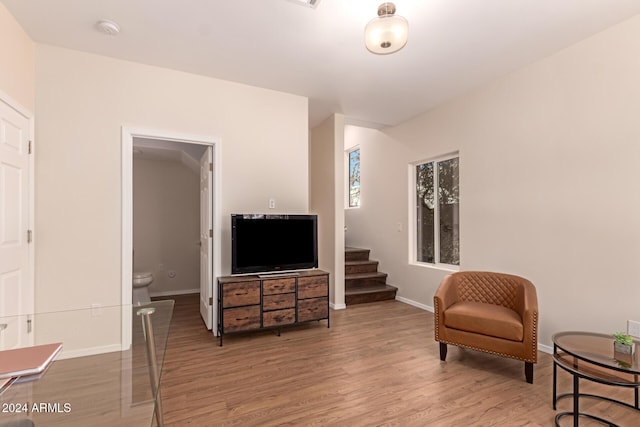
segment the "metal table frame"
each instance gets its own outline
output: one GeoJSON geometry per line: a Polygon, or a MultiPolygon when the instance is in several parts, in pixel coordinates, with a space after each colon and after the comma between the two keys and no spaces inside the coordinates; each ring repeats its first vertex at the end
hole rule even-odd
{"type": "Polygon", "coordinates": [[[573,397],[573,410],[558,413],[555,418],[555,425],[559,427],[561,418],[572,415],[574,427],[578,426],[580,417],[592,419],[609,426],[618,427],[615,423],[600,417],[579,411],[579,401],[581,397],[593,398],[607,401],[628,407],[639,411],[639,395],[640,381],[637,361],[628,368],[624,366],[615,366],[611,364],[599,362],[597,357],[603,357],[607,351],[614,352],[612,343],[609,350],[602,348],[602,354],[595,355],[558,344],[560,338],[570,335],[580,335],[591,338],[610,339],[613,344],[613,338],[604,334],[581,332],[563,332],[553,335],[554,349],[553,356],[554,360],[553,371],[553,409],[556,410],[558,400],[568,397],[573,397]],[[580,392],[580,378],[602,384],[634,389],[634,400],[633,404],[604,396],[580,392]],[[573,375],[573,391],[557,395],[557,367],[573,375]],[[631,375],[629,380],[605,376],[606,370],[631,375]],[[599,375],[597,368],[604,368],[603,374],[599,375]]]}

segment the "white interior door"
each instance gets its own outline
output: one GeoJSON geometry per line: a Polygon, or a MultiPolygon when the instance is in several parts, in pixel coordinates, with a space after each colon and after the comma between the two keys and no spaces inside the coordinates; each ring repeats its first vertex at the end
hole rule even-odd
{"type": "Polygon", "coordinates": [[[208,329],[213,329],[213,275],[212,268],[213,236],[213,208],[212,203],[213,173],[213,149],[209,146],[200,160],[200,309],[201,315],[208,329]]]}
{"type": "Polygon", "coordinates": [[[26,315],[32,313],[34,296],[29,247],[30,203],[30,161],[29,157],[30,119],[25,116],[0,99],[0,350],[14,348],[29,344],[30,320],[28,323],[26,315]]]}

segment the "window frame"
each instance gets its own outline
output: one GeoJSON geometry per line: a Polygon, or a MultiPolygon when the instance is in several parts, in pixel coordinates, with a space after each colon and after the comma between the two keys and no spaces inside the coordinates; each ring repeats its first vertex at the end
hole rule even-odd
{"type": "Polygon", "coordinates": [[[355,145],[346,150],[345,151],[345,172],[346,180],[345,205],[345,209],[359,209],[362,204],[362,180],[361,155],[362,153],[360,145],[355,145]],[[359,151],[359,164],[360,172],[359,191],[358,206],[351,206],[351,190],[350,177],[351,172],[350,157],[352,152],[359,151]]]}
{"type": "MultiPolygon", "coordinates": [[[[438,163],[456,158],[458,159],[458,183],[460,179],[460,155],[458,151],[413,162],[409,164],[408,168],[409,180],[409,225],[409,264],[422,267],[447,271],[451,272],[460,271],[460,265],[449,264],[439,262],[440,252],[440,213],[439,204],[435,202],[434,213],[434,256],[436,262],[432,263],[419,261],[417,256],[418,252],[417,244],[418,242],[418,210],[416,193],[417,189],[417,167],[423,164],[434,163],[434,198],[437,198],[438,190],[438,163]]],[[[460,245],[460,238],[458,238],[458,245],[460,245]]],[[[458,202],[460,204],[460,196],[458,202]]]]}

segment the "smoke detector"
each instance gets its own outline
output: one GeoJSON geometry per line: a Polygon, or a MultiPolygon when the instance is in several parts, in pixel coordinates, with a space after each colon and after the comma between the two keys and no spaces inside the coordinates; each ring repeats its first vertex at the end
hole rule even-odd
{"type": "Polygon", "coordinates": [[[316,9],[321,0],[287,0],[294,3],[316,9]]]}
{"type": "Polygon", "coordinates": [[[117,35],[120,31],[120,26],[115,22],[110,20],[101,20],[97,22],[96,27],[99,31],[105,34],[113,36],[117,35]]]}

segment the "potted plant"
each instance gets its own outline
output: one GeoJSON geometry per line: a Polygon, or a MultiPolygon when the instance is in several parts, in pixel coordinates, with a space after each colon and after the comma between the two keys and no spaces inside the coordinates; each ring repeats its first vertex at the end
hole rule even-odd
{"type": "Polygon", "coordinates": [[[618,353],[627,354],[632,354],[634,349],[634,344],[633,337],[629,335],[622,332],[618,332],[613,334],[614,339],[614,351],[618,353]]]}

